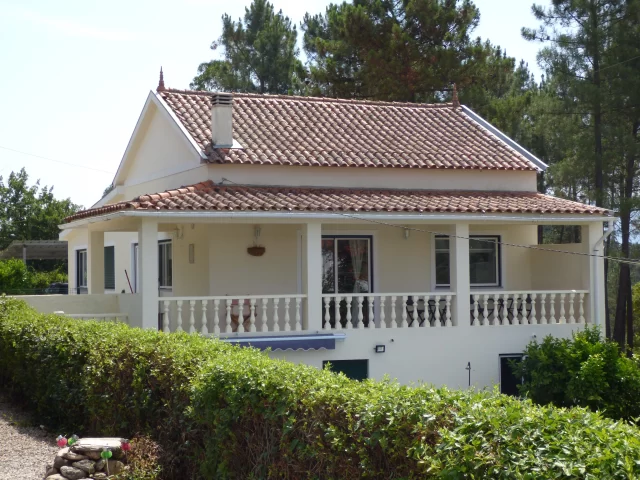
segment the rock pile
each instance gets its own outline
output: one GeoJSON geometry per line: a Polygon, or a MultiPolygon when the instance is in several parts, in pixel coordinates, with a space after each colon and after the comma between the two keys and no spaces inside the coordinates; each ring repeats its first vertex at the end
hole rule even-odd
{"type": "Polygon", "coordinates": [[[124,471],[126,467],[126,455],[122,448],[124,439],[116,438],[85,438],[79,440],[70,447],[62,448],[57,454],[52,465],[48,465],[45,476],[45,480],[105,480],[124,471]],[[107,459],[102,455],[104,451],[111,451],[111,456],[107,459]]]}

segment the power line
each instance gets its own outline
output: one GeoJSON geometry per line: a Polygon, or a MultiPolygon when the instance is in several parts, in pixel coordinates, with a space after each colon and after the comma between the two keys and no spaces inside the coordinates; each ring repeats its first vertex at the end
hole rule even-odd
{"type": "MultiPolygon", "coordinates": [[[[590,253],[576,252],[554,249],[544,248],[539,246],[518,244],[494,240],[482,240],[488,243],[494,243],[500,245],[517,248],[525,248],[531,250],[582,256],[600,258],[620,263],[632,265],[640,265],[640,260],[600,255],[590,253]]],[[[392,224],[384,221],[367,218],[354,214],[330,211],[324,212],[333,215],[346,217],[390,227],[442,236],[467,240],[475,240],[471,237],[459,236],[446,232],[440,232],[422,229],[409,226],[392,224]]],[[[258,188],[240,184],[223,177],[221,183],[227,182],[248,189],[253,190],[257,193],[261,193],[258,188]]]]}
{"type": "Polygon", "coordinates": [[[78,168],[82,168],[95,171],[109,174],[113,176],[113,172],[108,171],[92,167],[62,161],[22,151],[7,147],[1,146],[0,144],[0,149],[2,149],[29,156],[46,160],[53,162],[70,166],[78,168]]]}

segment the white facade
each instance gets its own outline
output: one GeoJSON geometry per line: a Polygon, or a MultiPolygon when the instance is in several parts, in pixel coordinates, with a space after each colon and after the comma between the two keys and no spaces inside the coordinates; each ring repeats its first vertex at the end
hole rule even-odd
{"type": "MultiPolygon", "coordinates": [[[[190,331],[235,340],[265,338],[275,341],[329,338],[335,348],[315,350],[275,350],[269,355],[321,367],[325,361],[366,360],[368,377],[381,378],[386,374],[404,383],[425,382],[454,387],[489,386],[500,381],[500,355],[520,354],[528,342],[549,335],[564,337],[588,323],[600,325],[604,310],[602,249],[604,216],[578,215],[399,213],[364,214],[267,212],[125,211],[77,220],[63,226],[61,238],[69,242],[69,288],[75,295],[28,299],[39,309],[83,316],[120,313],[132,326],[190,331]],[[537,246],[538,224],[581,225],[581,244],[537,246]],[[115,288],[104,289],[104,246],[115,247],[115,288]],[[495,263],[495,269],[475,273],[474,258],[486,258],[495,263]],[[340,291],[340,282],[355,276],[364,284],[347,293],[340,291]],[[340,248],[348,249],[352,264],[340,267],[340,248]],[[80,255],[87,255],[86,280],[75,262],[80,255]],[[255,244],[265,247],[263,256],[248,255],[247,248],[255,244]],[[487,238],[499,245],[492,253],[487,238]],[[171,247],[159,247],[159,242],[169,242],[171,247]]],[[[115,189],[96,205],[100,206],[208,180],[258,186],[262,185],[535,192],[536,171],[487,171],[309,167],[249,165],[209,165],[203,162],[202,154],[172,113],[157,96],[151,92],[115,180],[115,189]]]]}

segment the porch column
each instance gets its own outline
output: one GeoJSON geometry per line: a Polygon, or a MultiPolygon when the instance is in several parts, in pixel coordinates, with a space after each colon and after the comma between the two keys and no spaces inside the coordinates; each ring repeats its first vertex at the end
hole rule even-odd
{"type": "Polygon", "coordinates": [[[455,326],[463,328],[470,327],[470,274],[469,251],[469,225],[457,223],[453,225],[452,237],[450,237],[450,249],[451,253],[450,258],[451,265],[450,270],[450,280],[451,290],[455,293],[454,302],[455,305],[453,323],[455,326]]]}
{"type": "Polygon", "coordinates": [[[303,279],[304,290],[307,296],[304,312],[304,329],[322,329],[322,264],[321,241],[321,223],[306,223],[303,229],[303,242],[306,251],[305,266],[303,270],[303,279]]]}
{"type": "Polygon", "coordinates": [[[158,304],[159,300],[158,287],[158,228],[157,221],[153,219],[142,218],[138,232],[139,272],[138,271],[141,300],[141,327],[147,329],[158,329],[158,304]]]}
{"type": "MultiPolygon", "coordinates": [[[[589,265],[589,298],[588,302],[589,308],[589,316],[588,321],[593,324],[598,325],[602,328],[602,334],[605,335],[606,319],[605,297],[604,284],[604,258],[588,257],[589,265]]],[[[592,222],[583,227],[583,233],[586,229],[588,238],[583,240],[587,246],[589,254],[596,255],[603,255],[604,249],[604,244],[600,243],[595,251],[596,244],[602,237],[604,233],[602,222],[592,222]]]]}
{"type": "Polygon", "coordinates": [[[89,294],[104,294],[105,287],[104,276],[104,232],[100,231],[89,231],[87,251],[87,285],[89,294]]]}

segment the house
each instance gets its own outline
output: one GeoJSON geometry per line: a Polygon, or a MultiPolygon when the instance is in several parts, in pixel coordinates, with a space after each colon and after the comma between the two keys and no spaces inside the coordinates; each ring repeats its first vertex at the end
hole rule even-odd
{"type": "Polygon", "coordinates": [[[141,328],[197,332],[240,344],[272,349],[269,355],[321,367],[327,362],[355,378],[388,376],[405,383],[422,381],[456,387],[502,385],[504,391],[514,387],[505,364],[531,341],[549,335],[565,337],[588,324],[603,326],[604,313],[603,241],[613,228],[611,211],[537,193],[537,176],[547,165],[454,99],[453,103],[427,105],[284,96],[195,92],[165,88],[162,78],[156,92],[150,92],[114,180],[114,189],[93,207],[65,219],[60,238],[69,244],[69,288],[80,295],[53,297],[37,306],[83,317],[118,316],[141,328]],[[569,225],[580,227],[580,244],[537,245],[538,225],[569,225]]]}

